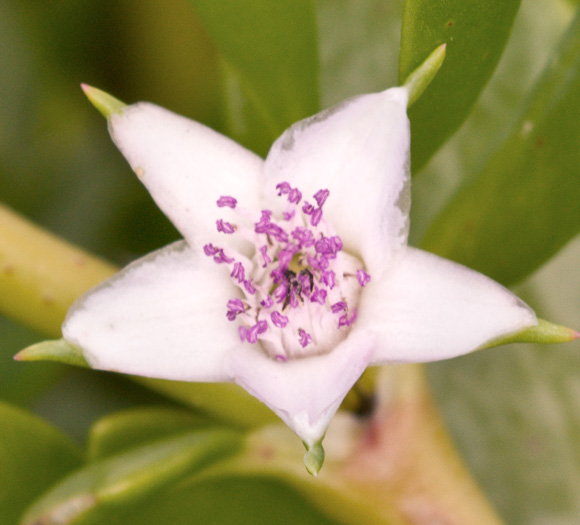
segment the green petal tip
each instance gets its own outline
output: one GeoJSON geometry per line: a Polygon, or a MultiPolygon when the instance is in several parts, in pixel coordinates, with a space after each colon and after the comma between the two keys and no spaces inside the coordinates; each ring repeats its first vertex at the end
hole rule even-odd
{"type": "Polygon", "coordinates": [[[407,89],[409,95],[408,108],[417,101],[432,81],[439,70],[444,60],[446,52],[446,44],[444,43],[437,47],[421,65],[406,77],[402,85],[407,89]]]}
{"type": "Polygon", "coordinates": [[[86,361],[80,348],[67,342],[63,339],[59,340],[50,340],[41,342],[26,348],[17,354],[14,359],[20,361],[54,361],[82,367],[91,368],[86,361]]]}
{"type": "Polygon", "coordinates": [[[89,100],[93,105],[105,118],[109,119],[114,114],[121,114],[124,107],[126,107],[126,104],[103,91],[83,83],[81,87],[89,100]]]}
{"type": "Polygon", "coordinates": [[[542,319],[538,319],[538,325],[526,329],[518,333],[499,338],[486,344],[483,348],[489,348],[505,344],[514,343],[529,343],[544,344],[565,343],[573,341],[580,338],[580,333],[575,330],[559,325],[551,323],[542,319]]]}
{"type": "Polygon", "coordinates": [[[305,446],[307,447],[307,451],[304,456],[304,463],[307,470],[310,474],[316,477],[322,466],[324,462],[325,456],[325,452],[323,447],[321,441],[316,443],[311,447],[305,446]]]}

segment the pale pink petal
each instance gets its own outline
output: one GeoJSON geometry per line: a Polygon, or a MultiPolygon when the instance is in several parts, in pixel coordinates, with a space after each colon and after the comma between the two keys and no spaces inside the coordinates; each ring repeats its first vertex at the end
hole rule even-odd
{"type": "Polygon", "coordinates": [[[369,331],[375,335],[380,344],[374,355],[373,364],[435,361],[465,354],[496,338],[536,325],[537,320],[532,310],[512,293],[494,281],[479,273],[460,265],[420,250],[408,248],[398,266],[380,280],[372,281],[365,289],[359,309],[356,329],[369,331]]]}
{"type": "Polygon", "coordinates": [[[311,446],[321,439],[331,419],[349,390],[364,371],[372,357],[375,341],[366,333],[353,329],[348,338],[328,354],[281,362],[269,358],[255,346],[247,344],[233,355],[230,365],[231,374],[239,385],[272,409],[307,445],[311,446]]]}
{"type": "Polygon", "coordinates": [[[161,209],[180,231],[192,246],[200,246],[206,243],[223,241],[224,235],[216,231],[216,220],[221,218],[227,221],[235,220],[236,216],[229,208],[217,208],[216,201],[222,196],[232,196],[238,200],[240,206],[258,209],[258,182],[262,177],[263,160],[230,139],[201,124],[149,103],[139,103],[125,108],[122,114],[112,115],[109,126],[111,135],[115,143],[161,209]]]}
{"type": "MultiPolygon", "coordinates": [[[[379,93],[355,97],[312,117],[294,124],[274,143],[266,160],[265,170],[268,183],[287,181],[291,186],[299,188],[306,200],[313,204],[312,195],[321,189],[330,189],[330,196],[323,207],[325,217],[343,240],[346,250],[361,257],[370,273],[376,276],[396,259],[406,244],[408,230],[409,194],[409,154],[410,136],[408,119],[406,114],[407,92],[402,88],[395,88],[379,93]]],[[[279,201],[271,200],[269,184],[264,190],[264,199],[280,207],[279,201]]]]}
{"type": "Polygon", "coordinates": [[[63,326],[63,334],[66,340],[81,347],[88,362],[94,368],[159,378],[189,381],[226,381],[230,378],[225,371],[225,361],[229,353],[240,344],[236,325],[226,320],[226,302],[236,293],[228,277],[227,269],[216,265],[203,254],[195,254],[183,241],[153,253],[135,262],[110,279],[89,292],[73,305],[63,326]]]}

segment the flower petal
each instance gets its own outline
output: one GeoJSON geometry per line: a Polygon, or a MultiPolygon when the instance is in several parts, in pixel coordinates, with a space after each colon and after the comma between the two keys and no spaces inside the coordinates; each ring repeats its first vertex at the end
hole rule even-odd
{"type": "MultiPolygon", "coordinates": [[[[265,171],[267,177],[276,183],[286,181],[300,189],[307,200],[320,189],[330,189],[330,196],[323,208],[325,216],[341,237],[347,251],[361,256],[373,276],[377,275],[393,261],[406,245],[408,229],[409,195],[409,155],[410,135],[408,119],[406,115],[407,93],[404,88],[394,88],[380,93],[355,97],[292,126],[274,143],[266,160],[265,171]]],[[[269,204],[271,196],[264,194],[269,204]]]]}
{"type": "Polygon", "coordinates": [[[312,446],[322,438],[330,421],[349,390],[364,371],[372,357],[375,341],[365,333],[353,329],[348,338],[328,354],[307,357],[284,362],[274,361],[256,348],[246,344],[232,356],[231,371],[235,381],[247,391],[270,407],[308,446],[312,446]]]}
{"type": "Polygon", "coordinates": [[[202,254],[197,256],[185,242],[178,242],[138,260],[107,281],[90,291],[72,306],[63,326],[63,335],[66,340],[81,347],[88,362],[94,368],[167,379],[195,381],[229,381],[224,364],[228,352],[240,345],[237,327],[227,321],[225,305],[235,292],[233,286],[219,272],[223,270],[202,254]]]}
{"type": "Polygon", "coordinates": [[[485,343],[496,338],[537,324],[536,316],[530,308],[509,291],[494,281],[479,273],[460,265],[421,250],[408,248],[404,256],[392,273],[384,275],[382,280],[371,282],[364,291],[357,321],[359,329],[372,331],[382,343],[375,353],[373,364],[434,361],[453,357],[473,351],[485,343]]]}
{"type": "Polygon", "coordinates": [[[224,238],[216,230],[216,219],[231,220],[235,217],[228,208],[217,208],[216,201],[222,196],[229,195],[235,197],[243,207],[258,208],[258,184],[263,168],[263,160],[259,157],[226,137],[201,124],[149,103],[139,103],[125,108],[122,113],[111,115],[109,127],[111,135],[115,143],[151,194],[158,205],[193,247],[224,238]]]}

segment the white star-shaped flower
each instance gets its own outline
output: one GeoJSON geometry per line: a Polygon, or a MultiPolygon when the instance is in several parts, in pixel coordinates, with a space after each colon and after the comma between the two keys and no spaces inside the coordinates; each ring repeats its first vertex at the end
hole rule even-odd
{"type": "Polygon", "coordinates": [[[368,366],[395,363],[436,361],[468,353],[493,340],[537,324],[533,311],[510,292],[482,274],[407,245],[410,200],[408,96],[405,88],[394,88],[380,93],[358,96],[292,126],[274,143],[265,161],[231,140],[202,125],[146,102],[126,107],[109,115],[111,137],[164,213],[180,231],[185,239],[140,259],[81,298],[71,309],[63,326],[64,339],[82,349],[85,358],[93,368],[166,379],[200,382],[235,382],[270,407],[302,439],[309,450],[319,446],[327,426],[346,394],[368,366]]]}

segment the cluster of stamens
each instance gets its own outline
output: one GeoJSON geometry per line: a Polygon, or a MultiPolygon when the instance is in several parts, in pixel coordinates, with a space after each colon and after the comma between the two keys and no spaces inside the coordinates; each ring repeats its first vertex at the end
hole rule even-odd
{"type": "Polygon", "coordinates": [[[236,199],[230,196],[223,196],[216,202],[219,208],[227,207],[236,211],[241,220],[235,224],[219,219],[216,223],[217,230],[226,235],[241,235],[256,246],[255,254],[252,259],[211,244],[204,245],[204,253],[216,263],[228,265],[233,283],[241,290],[243,298],[232,298],[227,303],[227,320],[239,322],[239,334],[242,341],[254,344],[260,341],[265,351],[274,358],[282,361],[303,355],[330,351],[335,344],[346,336],[346,332],[357,317],[356,305],[360,291],[370,280],[370,276],[360,267],[360,261],[343,251],[343,243],[323,218],[323,207],[330,193],[328,189],[321,189],[313,196],[315,204],[303,201],[301,192],[286,182],[276,185],[278,196],[287,198],[288,204],[280,220],[274,220],[272,210],[262,210],[259,218],[254,216],[251,227],[245,225],[252,212],[238,208],[236,199]]]}

